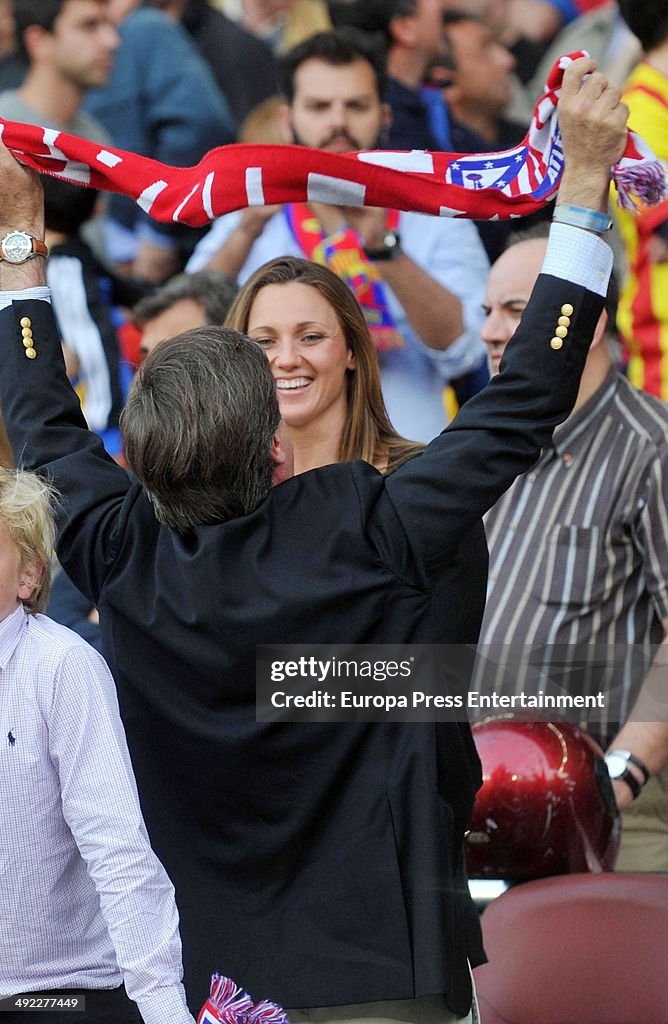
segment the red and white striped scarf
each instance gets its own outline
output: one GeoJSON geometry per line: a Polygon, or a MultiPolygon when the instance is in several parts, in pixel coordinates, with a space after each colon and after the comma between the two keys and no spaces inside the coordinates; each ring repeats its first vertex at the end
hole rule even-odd
{"type": "MultiPolygon", "coordinates": [[[[94,188],[129,195],[156,220],[200,226],[225,213],[248,206],[308,202],[356,206],[374,206],[436,215],[495,220],[527,215],[540,208],[557,193],[563,169],[563,153],[556,109],[564,70],[572,60],[587,54],[583,51],[559,58],[548,77],[545,93],[537,103],[527,135],[520,145],[502,152],[479,154],[379,151],[338,154],[289,145],[231,145],[213,149],[193,168],[176,168],[118,149],[107,147],[56,130],[0,120],[1,140],[21,162],[43,173],[94,188]]],[[[629,131],[625,152],[613,171],[621,205],[632,208],[639,204],[655,205],[667,195],[663,167],[637,133],[629,131]]]]}

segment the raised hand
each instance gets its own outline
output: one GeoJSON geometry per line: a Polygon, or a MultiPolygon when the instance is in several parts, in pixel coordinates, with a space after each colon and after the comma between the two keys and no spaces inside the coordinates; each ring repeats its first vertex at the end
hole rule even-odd
{"type": "Polygon", "coordinates": [[[621,90],[610,84],[605,76],[597,70],[597,62],[590,58],[580,58],[571,63],[565,72],[558,107],[558,114],[564,149],[565,169],[559,192],[559,201],[603,211],[607,209],[611,167],[621,158],[626,143],[627,133],[628,107],[621,101],[621,90]]]}
{"type": "Polygon", "coordinates": [[[43,192],[39,176],[36,172],[20,164],[0,140],[0,236],[11,230],[20,229],[42,239],[44,238],[44,207],[43,192]]]}

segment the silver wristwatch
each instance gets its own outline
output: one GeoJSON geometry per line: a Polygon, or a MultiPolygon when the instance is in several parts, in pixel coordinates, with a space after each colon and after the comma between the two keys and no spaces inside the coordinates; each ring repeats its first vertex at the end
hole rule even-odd
{"type": "Polygon", "coordinates": [[[21,264],[33,257],[39,255],[46,257],[48,253],[48,249],[45,243],[24,231],[14,230],[4,235],[0,240],[0,260],[15,265],[21,264]]]}

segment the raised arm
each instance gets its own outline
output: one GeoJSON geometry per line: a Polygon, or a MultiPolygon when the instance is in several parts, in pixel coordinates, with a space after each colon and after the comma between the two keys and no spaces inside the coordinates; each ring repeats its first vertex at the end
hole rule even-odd
{"type": "MultiPolygon", "coordinates": [[[[478,395],[465,405],[451,425],[421,455],[387,479],[386,492],[404,526],[425,585],[430,586],[470,525],[489,509],[519,475],[532,467],[556,425],[565,419],[574,405],[591,338],[602,308],[612,263],[612,251],[594,232],[557,223],[552,227],[546,262],[519,327],[504,356],[502,372],[478,395]],[[559,318],[568,316],[566,338],[557,338],[559,318]]],[[[609,86],[592,59],[580,59],[566,70],[559,110],[566,165],[558,201],[594,211],[606,212],[611,166],[620,158],[625,143],[627,110],[620,102],[620,90],[609,86]]]]}
{"type": "MultiPolygon", "coordinates": [[[[59,516],[59,554],[68,571],[82,591],[96,603],[101,583],[113,557],[115,531],[122,502],[130,487],[128,475],[107,456],[98,436],[88,431],[77,397],[66,376],[58,333],[45,286],[45,259],[39,255],[17,266],[0,259],[0,403],[16,464],[45,473],[64,497],[59,516]]],[[[44,239],[43,194],[36,174],[19,165],[0,141],[0,239],[17,228],[39,239],[44,239]]]]}

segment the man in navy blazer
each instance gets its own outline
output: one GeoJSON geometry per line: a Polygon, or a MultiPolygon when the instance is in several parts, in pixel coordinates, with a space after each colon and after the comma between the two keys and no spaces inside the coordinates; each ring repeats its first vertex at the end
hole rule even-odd
{"type": "MultiPolygon", "coordinates": [[[[125,413],[126,452],[138,482],[131,482],[86,427],[63,368],[40,258],[0,264],[0,399],[16,460],[49,475],[63,496],[57,551],[77,586],[98,606],[150,836],[175,885],[181,920],[187,992],[193,1009],[203,1001],[212,969],[231,975],[258,997],[273,998],[288,1007],[328,1007],[333,1020],[370,1015],[394,1015],[368,1004],[402,1000],[401,1020],[417,1020],[428,1000],[440,1023],[469,1017],[472,994],[469,966],[482,960],[477,922],[466,887],[461,844],[481,775],[467,723],[262,724],[255,717],[255,649],[264,644],[457,642],[451,616],[476,635],[480,609],[467,617],[447,605],[447,580],[454,551],[519,473],[526,471],[574,402],[590,339],[600,314],[613,256],[595,232],[606,208],[609,170],[624,148],[626,113],[618,93],[583,59],[567,69],[559,111],[567,162],[560,197],[565,217],[574,206],[591,209],[588,229],[555,223],[543,272],[499,374],[420,455],[386,478],[365,462],[337,464],[290,479],[290,446],[279,420],[271,375],[261,349],[234,331],[208,327],[164,343],[144,363],[125,413]]],[[[0,153],[0,236],[17,226],[39,239],[44,236],[37,180],[3,149],[0,153]]]]}

